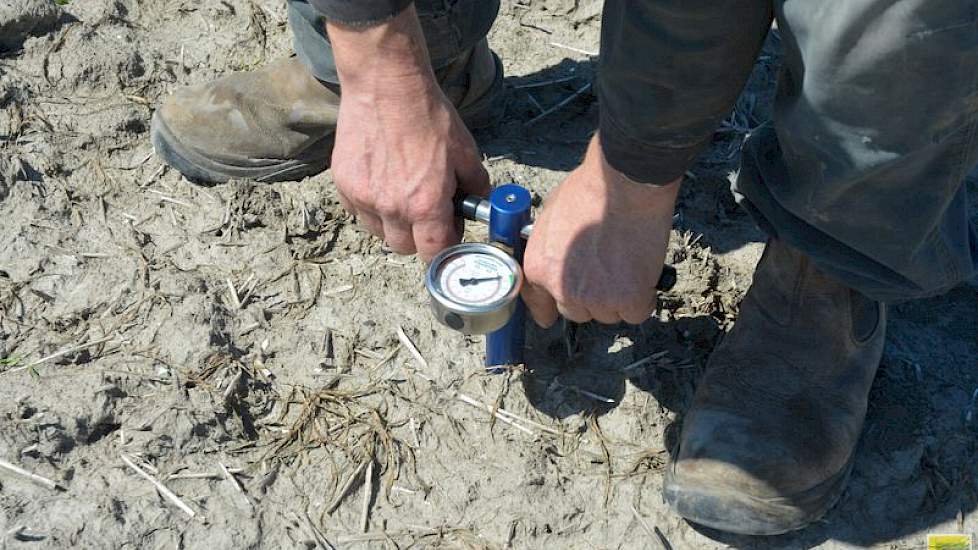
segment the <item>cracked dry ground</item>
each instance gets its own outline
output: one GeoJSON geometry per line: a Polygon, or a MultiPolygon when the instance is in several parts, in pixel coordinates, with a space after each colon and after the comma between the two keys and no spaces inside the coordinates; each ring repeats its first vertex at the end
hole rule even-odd
{"type": "MultiPolygon", "coordinates": [[[[421,262],[389,254],[342,212],[327,173],[296,183],[260,185],[245,181],[200,188],[161,166],[149,145],[148,126],[153,109],[173,89],[290,54],[284,6],[274,1],[75,0],[0,58],[0,459],[58,483],[55,490],[0,471],[0,548],[428,548],[843,548],[920,548],[927,532],[975,531],[976,479],[974,401],[978,307],[973,286],[896,308],[851,486],[824,522],[782,538],[754,539],[698,530],[668,512],[659,495],[663,465],[709,353],[734,321],[764,239],[726,189],[742,135],[767,118],[779,44],[772,38],[743,97],[684,186],[669,254],[681,281],[641,327],[584,325],[570,343],[560,329],[530,331],[527,368],[496,376],[482,374],[482,339],[463,337],[432,322],[423,292],[421,262]],[[187,509],[162,496],[147,478],[161,482],[187,509]]],[[[552,43],[596,51],[600,18],[596,1],[506,1],[490,39],[507,68],[507,111],[503,123],[477,135],[495,182],[518,181],[543,197],[576,164],[596,119],[597,105],[588,93],[529,127],[525,123],[580,89],[594,76],[592,59],[552,43]]],[[[485,228],[470,227],[470,239],[484,239],[485,228]]]]}

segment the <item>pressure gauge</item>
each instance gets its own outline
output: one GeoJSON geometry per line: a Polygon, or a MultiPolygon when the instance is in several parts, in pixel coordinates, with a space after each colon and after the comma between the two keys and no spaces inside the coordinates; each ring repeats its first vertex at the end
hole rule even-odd
{"type": "Polygon", "coordinates": [[[437,319],[447,326],[466,334],[485,334],[496,330],[505,325],[515,310],[523,279],[521,267],[511,255],[495,246],[482,243],[464,243],[447,248],[435,257],[429,266],[426,278],[426,287],[431,297],[431,305],[437,319]]]}

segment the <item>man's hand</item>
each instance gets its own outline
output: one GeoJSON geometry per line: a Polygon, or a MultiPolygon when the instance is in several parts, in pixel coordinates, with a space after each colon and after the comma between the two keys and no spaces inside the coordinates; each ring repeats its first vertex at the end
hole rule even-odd
{"type": "Polygon", "coordinates": [[[570,321],[584,322],[593,319],[603,323],[627,322],[637,324],[646,320],[654,307],[656,298],[655,284],[661,274],[680,180],[661,187],[635,183],[608,165],[601,149],[598,136],[594,136],[581,166],[574,171],[548,196],[543,212],[536,221],[525,252],[524,267],[527,284],[524,288],[523,297],[535,322],[547,328],[557,320],[558,312],[570,321]]]}
{"type": "Polygon", "coordinates": [[[468,194],[487,195],[490,190],[489,178],[472,137],[436,82],[413,4],[387,23],[363,29],[353,29],[328,23],[327,28],[333,47],[342,91],[332,164],[333,175],[344,207],[358,218],[371,232],[385,240],[393,251],[403,254],[418,253],[425,261],[461,238],[455,222],[452,198],[458,187],[468,194]]]}

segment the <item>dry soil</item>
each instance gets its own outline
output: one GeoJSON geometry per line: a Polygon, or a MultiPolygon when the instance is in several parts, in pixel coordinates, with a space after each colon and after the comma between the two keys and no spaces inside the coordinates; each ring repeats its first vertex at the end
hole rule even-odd
{"type": "MultiPolygon", "coordinates": [[[[767,118],[780,44],[772,35],[746,93],[684,185],[669,255],[682,277],[651,320],[638,328],[585,325],[571,339],[563,329],[531,330],[527,368],[492,376],[481,371],[482,339],[463,337],[434,323],[427,309],[419,260],[392,255],[341,210],[327,173],[300,182],[262,185],[244,181],[199,188],[160,164],[149,143],[148,124],[154,109],[171,90],[291,55],[283,2],[272,0],[73,0],[58,8],[41,1],[0,0],[0,318],[0,459],[58,483],[54,490],[0,469],[0,548],[674,548],[922,548],[926,532],[975,532],[978,329],[976,289],[966,284],[942,297],[896,307],[850,487],[824,521],[797,533],[765,539],[728,536],[690,525],[668,511],[660,496],[663,465],[710,351],[734,322],[764,239],[726,190],[743,136],[767,118]],[[126,460],[168,488],[195,517],[160,495],[126,460]],[[512,414],[519,428],[489,414],[496,406],[512,414]]],[[[578,162],[596,120],[597,104],[589,91],[536,123],[527,122],[592,82],[601,4],[595,0],[506,0],[490,39],[507,69],[507,107],[503,123],[477,135],[494,182],[518,181],[542,197],[578,162]]]]}

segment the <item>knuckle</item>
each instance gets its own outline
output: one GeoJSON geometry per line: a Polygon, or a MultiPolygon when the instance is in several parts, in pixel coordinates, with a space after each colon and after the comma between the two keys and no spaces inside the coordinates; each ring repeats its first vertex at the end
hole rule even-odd
{"type": "Polygon", "coordinates": [[[528,282],[535,284],[542,279],[542,272],[540,268],[539,263],[529,252],[525,255],[523,268],[525,277],[528,282]]]}
{"type": "Polygon", "coordinates": [[[400,206],[397,202],[388,200],[376,200],[373,205],[374,209],[380,217],[386,220],[400,218],[400,206]]]}
{"type": "Polygon", "coordinates": [[[419,200],[412,200],[408,213],[411,219],[416,220],[432,220],[440,218],[444,213],[444,205],[442,201],[429,198],[423,198],[419,200]]]}
{"type": "Polygon", "coordinates": [[[567,293],[562,287],[558,286],[556,287],[544,286],[556,302],[568,305],[575,305],[578,303],[576,299],[567,293]]]}
{"type": "Polygon", "coordinates": [[[603,305],[586,289],[575,285],[566,285],[560,284],[559,291],[563,299],[566,303],[573,304],[583,307],[592,308],[599,308],[603,305]]]}
{"type": "Polygon", "coordinates": [[[359,208],[368,207],[373,203],[372,195],[361,186],[355,185],[340,189],[353,205],[359,208]]]}
{"type": "Polygon", "coordinates": [[[552,265],[540,260],[530,259],[528,256],[524,261],[524,274],[527,281],[535,286],[546,289],[556,297],[554,291],[560,290],[562,286],[559,284],[559,280],[554,274],[559,272],[552,265]]]}

